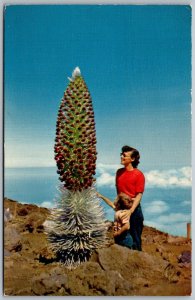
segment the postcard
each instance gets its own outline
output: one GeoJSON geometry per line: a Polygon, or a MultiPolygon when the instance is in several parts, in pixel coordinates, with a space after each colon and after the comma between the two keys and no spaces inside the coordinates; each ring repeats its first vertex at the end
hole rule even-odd
{"type": "Polygon", "coordinates": [[[10,296],[191,296],[191,255],[192,251],[191,220],[192,201],[191,160],[191,21],[192,13],[190,5],[20,5],[4,5],[4,160],[4,295],[10,296]]]}

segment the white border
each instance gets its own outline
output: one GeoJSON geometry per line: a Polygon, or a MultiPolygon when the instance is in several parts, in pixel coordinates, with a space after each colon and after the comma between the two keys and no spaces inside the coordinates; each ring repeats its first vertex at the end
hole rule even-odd
{"type": "MultiPolygon", "coordinates": [[[[84,4],[89,5],[153,5],[190,5],[192,8],[192,100],[194,97],[195,75],[194,69],[195,61],[194,47],[195,49],[195,36],[194,31],[195,25],[194,14],[193,10],[195,6],[192,0],[141,0],[121,0],[123,1],[117,0],[74,0],[31,0],[2,0],[0,3],[0,71],[1,69],[0,76],[0,119],[1,123],[0,138],[3,146],[3,107],[2,103],[3,95],[3,11],[5,5],[21,5],[19,4],[28,5],[66,5],[76,5],[76,4],[80,5],[84,4]]],[[[1,202],[0,211],[1,219],[0,226],[0,233],[1,250],[3,246],[3,228],[2,211],[3,201],[1,202]]],[[[194,138],[192,138],[192,176],[194,179],[195,171],[195,162],[194,155],[195,151],[194,138]]],[[[0,193],[3,197],[3,184],[2,182],[3,170],[4,169],[0,168],[0,193]]],[[[3,278],[0,281],[0,299],[4,299],[3,290],[3,278]]],[[[195,119],[192,117],[192,137],[195,137],[195,119]]],[[[3,164],[3,147],[0,147],[0,166],[4,165],[3,164]]],[[[0,266],[2,273],[1,279],[3,276],[3,257],[1,257],[0,262],[0,266]]],[[[195,286],[195,280],[193,275],[192,277],[192,294],[194,297],[194,291],[193,286],[195,286]]],[[[192,101],[192,116],[195,116],[195,108],[194,101],[192,101]]],[[[195,212],[194,205],[192,205],[192,221],[195,216],[195,212]]],[[[194,230],[193,226],[194,222],[192,222],[192,241],[195,237],[194,230]]],[[[192,299],[192,297],[184,296],[179,296],[179,299],[192,299]]],[[[192,194],[192,200],[195,198],[194,185],[193,183],[192,194]]],[[[88,299],[102,299],[102,297],[90,297],[89,295],[88,299]]],[[[143,296],[139,296],[135,299],[145,299],[149,297],[143,296]]],[[[170,296],[166,296],[165,299],[171,300],[176,297],[170,296]]],[[[32,296],[23,296],[22,299],[31,299],[32,296]]],[[[36,298],[41,299],[45,299],[45,296],[34,296],[36,298]]],[[[152,298],[157,299],[163,299],[159,296],[152,296],[152,298]]],[[[9,299],[13,299],[18,298],[17,296],[9,296],[9,299]]],[[[194,272],[194,258],[192,261],[192,269],[194,272]]],[[[122,299],[122,297],[114,296],[114,299],[122,299]]],[[[65,298],[71,299],[72,295],[65,298]]],[[[193,258],[195,253],[193,248],[193,258]]],[[[64,298],[64,296],[62,297],[58,296],[58,298],[64,298]]],[[[84,295],[83,297],[78,298],[85,299],[84,295]]]]}
{"type": "Polygon", "coordinates": [[[15,5],[22,4],[30,5],[33,4],[37,5],[44,4],[50,5],[57,4],[82,4],[93,5],[97,4],[112,5],[140,5],[167,5],[191,5],[193,0],[142,0],[93,0],[2,0],[2,5],[6,5],[17,4],[15,5]]]}

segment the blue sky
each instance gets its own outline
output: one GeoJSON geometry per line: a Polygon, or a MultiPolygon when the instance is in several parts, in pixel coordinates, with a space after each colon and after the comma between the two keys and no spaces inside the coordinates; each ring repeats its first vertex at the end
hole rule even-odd
{"type": "MultiPolygon", "coordinates": [[[[68,78],[78,65],[92,95],[96,123],[98,159],[97,163],[101,166],[118,164],[120,160],[119,154],[121,147],[125,144],[137,147],[141,154],[141,161],[140,168],[149,172],[154,169],[180,170],[191,165],[191,31],[191,10],[189,6],[70,6],[66,5],[38,6],[6,6],[5,16],[4,43],[4,90],[5,126],[5,166],[12,167],[41,166],[56,166],[53,157],[53,148],[55,136],[55,125],[59,104],[68,83],[68,78]]],[[[155,173],[149,173],[154,179],[156,178],[155,173]]]]}

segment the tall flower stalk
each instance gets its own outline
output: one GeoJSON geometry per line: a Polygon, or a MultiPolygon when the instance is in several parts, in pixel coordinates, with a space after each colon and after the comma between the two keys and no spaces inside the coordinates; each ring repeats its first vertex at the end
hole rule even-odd
{"type": "Polygon", "coordinates": [[[59,192],[59,197],[56,208],[52,210],[49,220],[45,223],[45,227],[51,249],[56,253],[58,259],[64,263],[67,267],[75,267],[87,260],[95,249],[105,246],[106,238],[106,225],[103,210],[99,203],[94,186],[94,179],[97,155],[96,148],[96,137],[94,115],[91,96],[78,67],[73,72],[70,82],[65,92],[59,108],[56,127],[56,136],[54,149],[57,168],[57,172],[62,183],[59,192]]]}
{"type": "Polygon", "coordinates": [[[92,100],[88,89],[82,77],[78,68],[76,68],[73,73],[72,78],[64,94],[64,96],[61,102],[58,114],[56,129],[56,136],[54,152],[56,153],[55,158],[57,163],[59,178],[66,188],[72,191],[82,190],[91,187],[94,180],[93,175],[95,175],[96,161],[96,139],[94,115],[92,104],[92,100]]]}

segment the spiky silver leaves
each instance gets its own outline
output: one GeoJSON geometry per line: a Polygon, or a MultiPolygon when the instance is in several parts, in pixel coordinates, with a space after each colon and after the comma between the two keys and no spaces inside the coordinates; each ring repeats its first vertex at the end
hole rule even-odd
{"type": "Polygon", "coordinates": [[[51,212],[50,221],[44,224],[50,243],[50,247],[56,254],[58,259],[70,268],[78,266],[79,264],[88,260],[94,250],[106,246],[106,234],[107,230],[103,210],[97,198],[95,189],[91,188],[80,191],[73,192],[67,190],[62,187],[60,191],[60,201],[58,201],[58,207],[51,212]]]}

